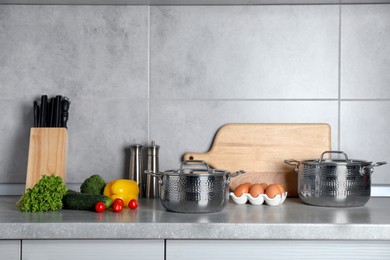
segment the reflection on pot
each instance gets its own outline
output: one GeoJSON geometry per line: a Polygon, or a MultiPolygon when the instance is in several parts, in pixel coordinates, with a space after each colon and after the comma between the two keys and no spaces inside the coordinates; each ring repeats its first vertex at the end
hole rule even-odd
{"type": "Polygon", "coordinates": [[[206,162],[198,160],[187,160],[182,162],[181,166],[179,170],[171,170],[157,173],[147,172],[147,173],[160,178],[160,201],[165,208],[170,211],[184,213],[208,213],[221,211],[227,204],[229,200],[228,186],[231,178],[243,173],[243,171],[231,174],[232,173],[222,170],[211,169],[206,162]]]}
{"type": "Polygon", "coordinates": [[[326,151],[321,154],[320,159],[314,160],[306,160],[301,162],[296,160],[285,160],[285,163],[292,166],[295,166],[295,170],[298,174],[298,191],[300,199],[307,204],[318,206],[345,207],[363,206],[369,200],[371,191],[371,174],[374,168],[386,164],[386,162],[380,162],[374,163],[361,160],[354,160],[348,159],[348,155],[341,151],[326,151]],[[346,159],[324,159],[324,154],[342,154],[346,159]]]}

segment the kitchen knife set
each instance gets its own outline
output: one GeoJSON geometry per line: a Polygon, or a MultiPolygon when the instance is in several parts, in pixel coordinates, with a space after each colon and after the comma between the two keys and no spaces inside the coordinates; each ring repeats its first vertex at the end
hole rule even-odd
{"type": "Polygon", "coordinates": [[[69,115],[68,113],[70,104],[71,103],[69,98],[58,95],[49,99],[47,95],[42,95],[39,106],[38,101],[34,101],[33,111],[34,113],[34,120],[33,127],[67,127],[67,123],[69,115]]]}

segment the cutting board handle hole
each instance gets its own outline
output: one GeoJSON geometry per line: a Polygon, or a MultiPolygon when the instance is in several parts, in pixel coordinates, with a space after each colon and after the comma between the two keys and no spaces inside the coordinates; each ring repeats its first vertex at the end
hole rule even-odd
{"type": "Polygon", "coordinates": [[[194,157],[193,156],[189,156],[189,158],[190,160],[194,160],[194,157]]]}

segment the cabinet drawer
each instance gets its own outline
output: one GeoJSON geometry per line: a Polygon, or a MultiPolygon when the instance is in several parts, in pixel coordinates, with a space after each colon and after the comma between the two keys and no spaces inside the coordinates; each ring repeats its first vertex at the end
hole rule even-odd
{"type": "Polygon", "coordinates": [[[310,260],[314,259],[318,260],[325,259],[355,260],[390,259],[390,241],[331,241],[275,240],[177,240],[168,240],[166,244],[166,260],[193,260],[204,259],[211,260],[215,259],[234,260],[240,259],[251,260],[259,259],[276,260],[284,259],[293,260],[310,260]]]}
{"type": "Polygon", "coordinates": [[[1,259],[14,260],[20,260],[20,240],[0,240],[0,257],[1,259]]]}
{"type": "Polygon", "coordinates": [[[122,260],[135,260],[139,259],[162,260],[164,259],[164,240],[22,240],[22,260],[72,260],[76,259],[91,260],[105,260],[109,259],[122,260]]]}

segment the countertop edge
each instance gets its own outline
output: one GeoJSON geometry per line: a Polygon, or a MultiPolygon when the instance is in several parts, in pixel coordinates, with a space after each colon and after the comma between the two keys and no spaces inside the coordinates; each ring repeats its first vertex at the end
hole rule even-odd
{"type": "Polygon", "coordinates": [[[299,224],[295,223],[287,224],[276,224],[258,223],[254,224],[242,223],[0,223],[0,239],[90,239],[94,240],[107,239],[138,239],[142,240],[171,239],[182,239],[186,240],[193,239],[212,240],[216,239],[227,240],[390,240],[390,225],[344,224],[299,224]],[[159,230],[158,235],[154,230],[159,230]],[[79,232],[81,228],[84,232],[79,232]]]}

